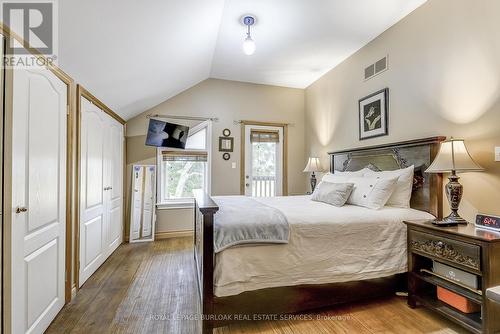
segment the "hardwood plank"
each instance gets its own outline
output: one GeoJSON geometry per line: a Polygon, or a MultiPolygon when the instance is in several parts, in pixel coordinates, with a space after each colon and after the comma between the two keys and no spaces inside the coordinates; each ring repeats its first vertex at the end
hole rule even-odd
{"type": "Polygon", "coordinates": [[[135,249],[132,247],[119,247],[111,257],[107,259],[103,265],[88,280],[82,287],[72,301],[64,307],[62,312],[59,314],[51,325],[48,330],[55,333],[66,333],[71,331],[85,314],[88,307],[100,292],[103,286],[111,275],[130,254],[135,249]]]}
{"type": "MultiPolygon", "coordinates": [[[[200,312],[192,252],[192,238],[172,238],[145,244],[123,244],[82,287],[72,302],[65,307],[46,332],[48,333],[201,333],[200,322],[182,316],[196,316],[200,312]]],[[[308,313],[310,318],[289,317],[283,320],[267,321],[239,322],[213,330],[217,334],[245,334],[350,333],[368,334],[379,333],[426,333],[453,334],[465,332],[447,320],[422,308],[410,309],[406,304],[406,299],[396,297],[339,306],[308,313]]]]}

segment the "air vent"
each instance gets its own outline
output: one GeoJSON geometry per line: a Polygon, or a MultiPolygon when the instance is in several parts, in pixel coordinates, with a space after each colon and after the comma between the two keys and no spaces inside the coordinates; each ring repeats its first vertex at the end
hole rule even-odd
{"type": "Polygon", "coordinates": [[[375,65],[373,64],[371,65],[366,68],[365,69],[365,79],[369,79],[371,77],[375,75],[375,65]]]}
{"type": "Polygon", "coordinates": [[[367,80],[386,70],[387,70],[388,66],[387,60],[387,56],[366,67],[364,71],[364,79],[367,80]]]}

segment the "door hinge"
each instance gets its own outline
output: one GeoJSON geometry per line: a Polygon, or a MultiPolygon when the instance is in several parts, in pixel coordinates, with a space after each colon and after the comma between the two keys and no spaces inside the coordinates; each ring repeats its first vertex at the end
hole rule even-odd
{"type": "Polygon", "coordinates": [[[71,106],[67,105],[66,112],[67,116],[71,115],[70,114],[70,107],[71,106]]]}

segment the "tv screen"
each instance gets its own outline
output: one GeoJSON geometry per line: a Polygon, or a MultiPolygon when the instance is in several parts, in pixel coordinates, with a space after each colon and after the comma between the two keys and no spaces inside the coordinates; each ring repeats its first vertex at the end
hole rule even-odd
{"type": "Polygon", "coordinates": [[[146,140],[146,145],[150,146],[161,147],[167,147],[174,148],[185,149],[185,147],[188,136],[189,127],[177,124],[170,123],[162,121],[151,119],[149,123],[148,132],[146,140]]]}

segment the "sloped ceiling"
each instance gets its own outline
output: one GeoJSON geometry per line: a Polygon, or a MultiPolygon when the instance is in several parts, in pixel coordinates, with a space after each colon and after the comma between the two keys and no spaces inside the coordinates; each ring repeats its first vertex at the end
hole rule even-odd
{"type": "Polygon", "coordinates": [[[209,77],[298,88],[305,88],[343,60],[426,1],[424,0],[203,0],[59,0],[59,66],[124,118],[129,119],[209,77]],[[258,50],[253,56],[245,56],[240,49],[246,30],[239,22],[241,16],[248,13],[256,14],[258,21],[252,32],[258,50]]]}

